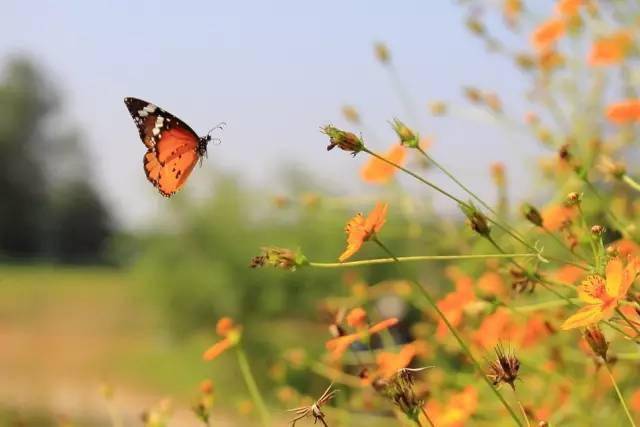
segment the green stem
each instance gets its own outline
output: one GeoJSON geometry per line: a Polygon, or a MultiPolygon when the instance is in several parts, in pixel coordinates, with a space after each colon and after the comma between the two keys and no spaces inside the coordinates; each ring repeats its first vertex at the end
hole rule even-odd
{"type": "Polygon", "coordinates": [[[608,363],[605,361],[605,367],[608,374],[615,389],[618,398],[620,403],[623,408],[631,426],[636,427],[635,423],[624,400],[624,399],[615,379],[608,363]]]}
{"type": "Polygon", "coordinates": [[[414,256],[391,258],[384,258],[356,261],[331,263],[309,262],[308,265],[313,267],[328,268],[355,267],[360,266],[382,264],[397,262],[430,261],[449,260],[482,259],[507,258],[517,258],[538,257],[538,254],[522,253],[502,254],[488,254],[466,255],[436,255],[414,256]]]}
{"type": "Polygon", "coordinates": [[[640,329],[627,317],[624,314],[617,306],[615,310],[615,311],[640,337],[640,329]]]}
{"type": "MultiPolygon", "coordinates": [[[[472,363],[477,371],[486,383],[510,414],[518,426],[523,427],[523,426],[518,416],[500,393],[492,384],[486,376],[484,371],[471,352],[470,349],[437,305],[435,301],[423,286],[418,283],[414,278],[409,279],[412,284],[422,295],[431,307],[433,308],[455,338],[463,351],[472,363]]],[[[378,239],[374,236],[374,240],[392,259],[397,259],[389,249],[378,239]]]]}
{"type": "Polygon", "coordinates": [[[626,174],[622,176],[622,181],[626,183],[628,185],[633,189],[640,192],[640,184],[628,175],[627,176],[626,174]]]}
{"type": "Polygon", "coordinates": [[[270,424],[270,417],[263,399],[251,371],[247,357],[244,351],[240,345],[236,345],[236,352],[239,366],[244,380],[253,401],[259,413],[263,427],[268,427],[270,424]]]}
{"type": "Polygon", "coordinates": [[[576,253],[572,252],[572,250],[550,230],[544,226],[540,228],[542,228],[548,236],[549,236],[564,249],[572,255],[576,257],[582,261],[588,264],[588,260],[580,255],[576,253]]]}
{"type": "Polygon", "coordinates": [[[511,385],[515,399],[522,413],[522,415],[526,423],[527,427],[531,427],[530,422],[525,409],[520,399],[519,398],[514,385],[511,385]]]}

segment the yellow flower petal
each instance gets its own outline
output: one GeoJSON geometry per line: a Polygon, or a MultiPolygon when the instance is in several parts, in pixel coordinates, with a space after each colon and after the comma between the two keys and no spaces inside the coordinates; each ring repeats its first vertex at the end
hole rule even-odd
{"type": "Polygon", "coordinates": [[[619,294],[623,279],[623,266],[622,261],[618,258],[612,258],[608,263],[606,267],[606,291],[609,296],[615,297],[619,294]]]}
{"type": "Polygon", "coordinates": [[[561,325],[561,329],[566,330],[572,329],[580,327],[584,327],[599,322],[604,317],[600,305],[589,305],[582,308],[577,312],[571,316],[561,325]]]}

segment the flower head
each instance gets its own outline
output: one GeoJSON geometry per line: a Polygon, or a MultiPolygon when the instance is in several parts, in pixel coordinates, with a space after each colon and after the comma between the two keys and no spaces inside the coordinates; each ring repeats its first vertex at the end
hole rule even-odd
{"type": "Polygon", "coordinates": [[[559,18],[551,18],[536,28],[531,37],[532,44],[539,52],[549,51],[554,45],[565,33],[566,29],[566,25],[564,20],[559,18]]]}
{"type": "Polygon", "coordinates": [[[594,353],[599,356],[605,361],[607,360],[607,353],[609,345],[600,329],[597,325],[591,325],[585,329],[584,333],[584,337],[594,353]]]}
{"type": "Polygon", "coordinates": [[[601,66],[614,65],[623,61],[631,49],[633,42],[631,35],[628,31],[621,31],[607,37],[604,37],[594,42],[588,57],[589,64],[593,66],[601,66]]]}
{"type": "Polygon", "coordinates": [[[232,319],[228,317],[224,317],[219,319],[216,325],[216,332],[222,339],[211,346],[203,353],[203,360],[210,361],[216,358],[227,350],[235,346],[240,342],[242,329],[240,325],[235,325],[232,319]]]}
{"type": "Polygon", "coordinates": [[[325,419],[325,415],[321,409],[322,405],[330,401],[334,397],[338,390],[331,390],[333,385],[331,383],[318,400],[310,406],[289,409],[288,412],[293,412],[296,416],[290,421],[290,425],[294,427],[297,421],[310,415],[314,418],[314,425],[319,420],[326,427],[328,426],[325,419]]]}
{"type": "Polygon", "coordinates": [[[378,202],[373,210],[366,218],[360,213],[353,217],[348,223],[345,229],[347,236],[347,249],[339,256],[339,261],[343,262],[349,258],[361,248],[362,244],[372,238],[376,233],[380,231],[386,221],[386,217],[388,204],[378,202]]]}
{"type": "MultiPolygon", "coordinates": [[[[376,157],[371,157],[365,164],[361,170],[361,177],[365,182],[379,184],[383,184],[390,181],[397,171],[396,167],[376,157]]],[[[383,157],[391,162],[402,166],[406,157],[406,148],[399,144],[395,144],[383,157]]]]}
{"type": "Polygon", "coordinates": [[[593,325],[600,321],[609,319],[620,302],[626,295],[631,285],[635,279],[640,269],[640,260],[636,258],[630,259],[625,267],[619,258],[613,258],[607,263],[605,277],[598,275],[588,276],[579,287],[579,298],[587,304],[579,310],[562,324],[561,328],[565,330],[593,325]]]}
{"type": "Polygon", "coordinates": [[[606,111],[606,116],[608,120],[615,124],[624,124],[640,121],[640,99],[628,99],[609,105],[606,111]]]}

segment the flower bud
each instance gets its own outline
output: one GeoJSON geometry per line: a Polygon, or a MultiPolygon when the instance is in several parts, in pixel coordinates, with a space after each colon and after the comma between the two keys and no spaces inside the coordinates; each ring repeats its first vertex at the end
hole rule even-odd
{"type": "Polygon", "coordinates": [[[594,353],[599,356],[605,361],[607,360],[607,353],[609,344],[606,340],[600,328],[596,325],[593,325],[586,328],[584,332],[584,337],[587,342],[594,353]]]}
{"type": "Polygon", "coordinates": [[[262,250],[262,254],[253,258],[250,264],[251,268],[270,266],[290,271],[295,271],[298,267],[302,267],[308,264],[307,258],[299,251],[293,251],[288,249],[273,247],[264,247],[262,250]]]}
{"type": "Polygon", "coordinates": [[[320,130],[330,138],[330,142],[326,150],[331,150],[336,146],[345,151],[350,151],[354,156],[364,148],[364,145],[361,139],[353,133],[341,130],[331,125],[327,125],[320,130]]]}
{"type": "Polygon", "coordinates": [[[574,206],[580,204],[583,195],[576,192],[572,192],[567,195],[567,198],[565,202],[565,205],[569,207],[574,206]]]}
{"type": "Polygon", "coordinates": [[[459,204],[460,209],[461,209],[467,218],[470,226],[472,230],[485,237],[489,237],[490,233],[490,228],[486,216],[483,214],[470,202],[469,204],[465,205],[459,204]]]}
{"type": "Polygon", "coordinates": [[[393,128],[400,140],[402,145],[406,146],[410,148],[417,148],[419,145],[419,137],[409,128],[402,122],[395,117],[391,124],[393,128]]]}
{"type": "Polygon", "coordinates": [[[543,227],[543,219],[539,211],[533,206],[527,203],[523,205],[522,210],[523,215],[527,220],[533,224],[538,227],[543,227]]]}
{"type": "Polygon", "coordinates": [[[593,225],[591,228],[591,233],[593,237],[599,237],[603,234],[605,230],[603,226],[599,225],[593,225]]]}
{"type": "Polygon", "coordinates": [[[357,124],[360,123],[360,117],[358,112],[354,107],[349,105],[346,105],[342,107],[342,112],[347,121],[357,124]]]}
{"type": "Polygon", "coordinates": [[[391,61],[390,54],[388,47],[383,43],[379,42],[374,45],[375,55],[376,57],[381,63],[386,64],[390,62],[391,61]]]}
{"type": "Polygon", "coordinates": [[[434,101],[429,105],[429,109],[430,109],[432,115],[437,116],[442,116],[446,114],[447,112],[447,104],[442,101],[434,101]]]}

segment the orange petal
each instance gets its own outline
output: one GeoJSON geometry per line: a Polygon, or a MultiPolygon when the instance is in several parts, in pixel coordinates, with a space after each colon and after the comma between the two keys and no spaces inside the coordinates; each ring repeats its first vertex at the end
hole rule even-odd
{"type": "Polygon", "coordinates": [[[389,328],[397,324],[400,321],[396,318],[391,318],[384,320],[370,327],[368,331],[371,334],[377,333],[389,328]]]}
{"type": "Polygon", "coordinates": [[[561,325],[561,329],[566,330],[582,327],[594,324],[602,320],[604,316],[600,306],[598,305],[589,305],[582,308],[577,312],[571,316],[561,325]]]}
{"type": "Polygon", "coordinates": [[[613,297],[617,297],[620,291],[622,285],[623,279],[623,266],[622,261],[618,258],[613,258],[607,263],[606,270],[606,291],[609,296],[613,297]]]}
{"type": "Polygon", "coordinates": [[[346,250],[339,256],[339,260],[340,262],[344,262],[345,261],[356,253],[360,249],[362,245],[362,241],[358,241],[360,242],[353,242],[349,244],[348,245],[346,250]]]}
{"type": "Polygon", "coordinates": [[[216,358],[225,351],[231,347],[232,343],[231,339],[226,338],[211,346],[210,348],[205,351],[203,355],[203,360],[210,361],[216,358]]]}
{"type": "Polygon", "coordinates": [[[373,211],[369,215],[366,220],[365,225],[365,229],[376,233],[382,228],[386,221],[386,217],[388,208],[388,204],[384,203],[378,202],[373,211]]]}
{"type": "Polygon", "coordinates": [[[640,265],[637,258],[630,258],[624,271],[621,286],[619,290],[617,295],[614,296],[619,299],[620,299],[625,297],[630,287],[638,274],[640,265]]]}
{"type": "MultiPolygon", "coordinates": [[[[375,157],[371,157],[361,170],[361,177],[365,182],[381,184],[386,183],[392,178],[397,171],[396,167],[382,160],[375,157]]],[[[383,157],[392,162],[399,165],[403,165],[406,157],[406,148],[399,144],[395,144],[383,157]]]]}

